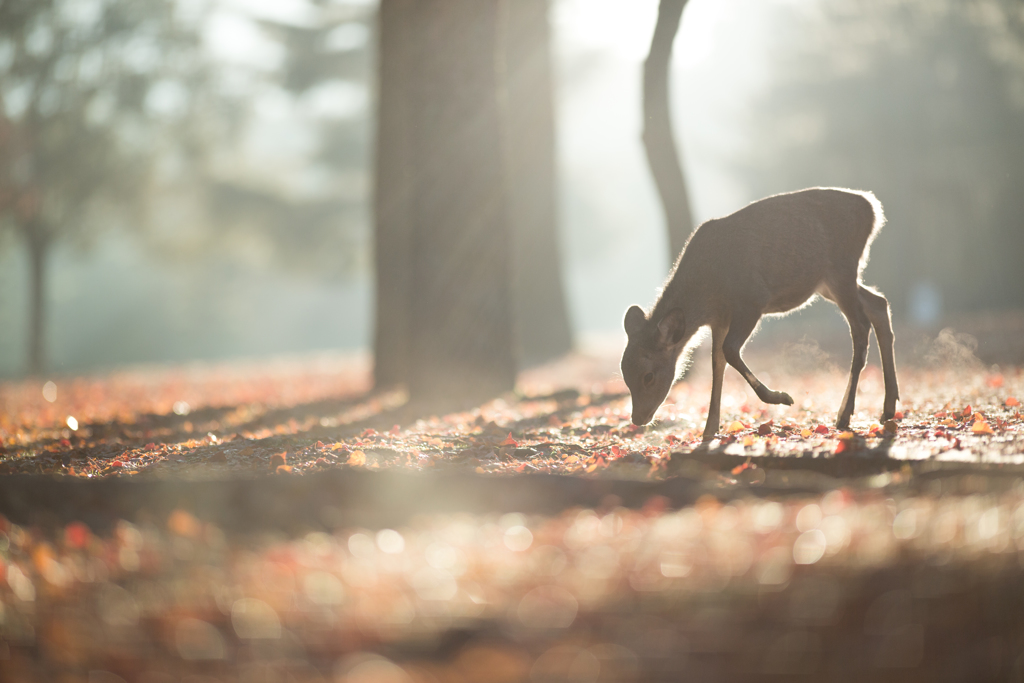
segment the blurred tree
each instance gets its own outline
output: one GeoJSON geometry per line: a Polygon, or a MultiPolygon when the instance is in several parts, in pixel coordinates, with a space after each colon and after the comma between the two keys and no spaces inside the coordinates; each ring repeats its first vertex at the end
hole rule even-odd
{"type": "Polygon", "coordinates": [[[684,247],[694,226],[684,175],[672,127],[669,85],[669,75],[673,45],[687,0],[661,0],[656,24],[649,53],[644,65],[643,90],[644,126],[642,137],[649,166],[659,194],[664,212],[669,241],[670,259],[673,263],[684,247]]]}
{"type": "Polygon", "coordinates": [[[890,224],[872,250],[871,277],[887,294],[904,319],[925,325],[939,324],[941,312],[1024,306],[1024,229],[1024,198],[1019,189],[1024,173],[1024,18],[1018,1],[986,0],[970,3],[942,0],[901,0],[897,2],[835,2],[822,13],[801,14],[790,35],[779,33],[780,43],[799,46],[798,36],[814,36],[780,66],[789,79],[773,89],[755,109],[767,123],[759,136],[760,157],[749,172],[755,196],[812,185],[840,185],[874,190],[884,203],[890,224]]]}
{"type": "Polygon", "coordinates": [[[382,0],[379,18],[379,102],[375,195],[377,299],[374,376],[378,386],[407,384],[413,397],[454,394],[487,395],[513,388],[518,356],[533,363],[568,352],[571,344],[555,235],[553,125],[546,1],[466,0],[382,0]]]}
{"type": "Polygon", "coordinates": [[[149,173],[162,143],[172,139],[179,152],[195,152],[194,137],[182,123],[205,78],[197,28],[200,17],[187,15],[171,0],[111,0],[91,3],[68,0],[5,0],[0,3],[0,217],[19,234],[29,254],[30,278],[29,372],[38,373],[45,368],[46,265],[49,252],[58,240],[86,243],[95,231],[118,221],[130,226],[140,224],[149,173]],[[174,128],[173,135],[161,136],[156,130],[174,128]]]}
{"type": "Polygon", "coordinates": [[[226,176],[215,179],[208,188],[216,229],[220,234],[230,233],[270,245],[277,264],[304,273],[337,277],[349,276],[363,265],[367,248],[364,238],[368,221],[365,175],[369,163],[370,121],[361,96],[367,92],[371,73],[369,35],[374,12],[364,3],[316,3],[300,24],[262,18],[256,22],[285,49],[281,69],[261,76],[265,88],[283,88],[299,109],[315,109],[303,122],[313,130],[316,141],[302,171],[312,179],[300,183],[274,170],[255,183],[253,177],[226,176]]]}

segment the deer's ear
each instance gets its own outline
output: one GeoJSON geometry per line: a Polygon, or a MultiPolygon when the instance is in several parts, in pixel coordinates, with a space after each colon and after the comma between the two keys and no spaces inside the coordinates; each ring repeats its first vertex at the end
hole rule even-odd
{"type": "Polygon", "coordinates": [[[658,323],[659,340],[663,346],[674,346],[680,342],[683,336],[685,327],[682,309],[676,308],[669,311],[658,323]]]}
{"type": "Polygon", "coordinates": [[[639,306],[633,305],[627,310],[624,321],[624,327],[628,336],[634,336],[640,332],[647,321],[646,315],[639,306]]]}

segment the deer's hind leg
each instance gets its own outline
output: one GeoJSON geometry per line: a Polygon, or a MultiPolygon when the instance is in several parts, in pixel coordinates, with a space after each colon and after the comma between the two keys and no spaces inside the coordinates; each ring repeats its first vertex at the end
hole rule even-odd
{"type": "Polygon", "coordinates": [[[821,291],[822,295],[835,302],[847,320],[851,334],[853,350],[849,383],[837,417],[836,427],[840,429],[848,428],[854,408],[856,393],[860,375],[866,363],[868,345],[871,323],[860,295],[859,286],[854,276],[848,283],[828,285],[827,291],[821,291]]]}
{"type": "Polygon", "coordinates": [[[753,309],[733,313],[729,329],[723,343],[723,349],[725,360],[737,370],[749,384],[761,401],[771,404],[793,405],[794,401],[790,395],[784,392],[774,391],[765,386],[750,370],[742,358],[742,348],[756,327],[761,317],[761,313],[753,309]]]}
{"type": "Polygon", "coordinates": [[[896,402],[899,396],[894,357],[894,336],[891,326],[889,304],[885,297],[876,291],[863,285],[859,285],[859,296],[873,328],[879,349],[882,364],[885,390],[884,406],[881,421],[892,419],[895,414],[896,402]]]}

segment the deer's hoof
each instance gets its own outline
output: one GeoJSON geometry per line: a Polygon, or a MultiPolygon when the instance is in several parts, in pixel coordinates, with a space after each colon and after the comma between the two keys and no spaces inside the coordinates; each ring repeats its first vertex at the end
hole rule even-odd
{"type": "Polygon", "coordinates": [[[794,400],[788,393],[775,391],[777,392],[772,392],[770,403],[790,406],[794,404],[794,400]]]}

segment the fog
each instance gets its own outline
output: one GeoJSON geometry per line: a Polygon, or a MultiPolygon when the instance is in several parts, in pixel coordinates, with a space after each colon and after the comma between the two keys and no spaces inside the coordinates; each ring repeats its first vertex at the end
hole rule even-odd
{"type": "MultiPolygon", "coordinates": [[[[1016,155],[1022,119],[1020,17],[991,13],[1005,4],[980,1],[964,20],[949,3],[904,3],[904,16],[875,3],[799,3],[788,0],[690,0],[676,41],[671,81],[673,114],[696,221],[728,213],[763,195],[810,185],[842,185],[874,190],[886,206],[890,222],[877,243],[865,280],[881,285],[893,303],[895,320],[936,329],[950,312],[1021,307],[1022,286],[1013,264],[1022,251],[1016,155]],[[943,48],[942,35],[963,38],[943,48]]],[[[57,241],[49,254],[45,350],[48,367],[55,373],[87,372],[126,364],[291,354],[330,349],[364,349],[371,345],[373,302],[370,248],[373,120],[373,2],[327,3],[224,0],[205,7],[202,44],[234,106],[220,147],[204,150],[213,188],[201,190],[231,210],[198,209],[184,188],[197,181],[168,171],[147,230],[133,230],[130,218],[111,219],[81,239],[57,241]],[[299,91],[288,85],[290,30],[311,26],[326,11],[349,13],[328,39],[346,61],[345,71],[299,91]]],[[[556,81],[560,238],[572,323],[579,340],[620,335],[622,314],[630,304],[651,305],[671,263],[662,213],[641,144],[641,72],[657,13],[656,0],[555,0],[551,12],[556,81]]],[[[26,369],[29,310],[27,251],[15,231],[0,229],[0,376],[20,376],[26,369]]],[[[790,324],[844,325],[829,306],[817,305],[790,324]]],[[[157,114],[174,111],[183,95],[167,88],[147,105],[157,114]]],[[[3,92],[9,117],[14,97],[3,92]]]]}

